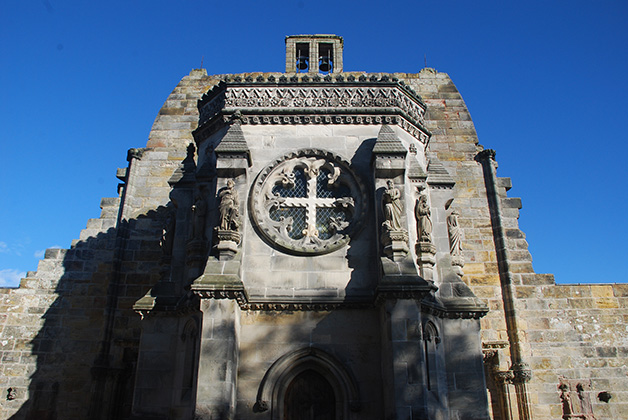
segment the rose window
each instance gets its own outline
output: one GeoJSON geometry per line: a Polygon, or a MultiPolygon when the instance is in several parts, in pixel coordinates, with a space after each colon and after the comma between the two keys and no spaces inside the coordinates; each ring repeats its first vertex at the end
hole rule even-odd
{"type": "Polygon", "coordinates": [[[364,189],[349,167],[349,163],[330,153],[313,150],[306,150],[284,157],[262,171],[254,185],[251,198],[252,213],[256,226],[265,238],[285,251],[302,254],[320,254],[336,250],[348,242],[364,209],[363,201],[364,189]]]}

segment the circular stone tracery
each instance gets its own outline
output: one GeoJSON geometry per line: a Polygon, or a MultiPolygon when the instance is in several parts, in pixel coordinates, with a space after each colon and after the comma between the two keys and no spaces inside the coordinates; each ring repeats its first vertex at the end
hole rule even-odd
{"type": "Polygon", "coordinates": [[[254,223],[263,237],[286,252],[304,255],[316,255],[331,252],[340,248],[346,244],[364,216],[365,189],[351,169],[349,162],[330,152],[313,149],[305,149],[283,156],[261,171],[253,185],[249,202],[254,223]]]}

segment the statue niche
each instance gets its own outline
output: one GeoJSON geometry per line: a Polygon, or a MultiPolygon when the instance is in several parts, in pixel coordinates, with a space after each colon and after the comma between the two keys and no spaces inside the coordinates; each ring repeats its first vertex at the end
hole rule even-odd
{"type": "Polygon", "coordinates": [[[432,241],[432,234],[433,224],[431,218],[431,211],[429,206],[427,193],[420,193],[421,189],[418,189],[420,194],[415,205],[415,216],[417,228],[417,241],[415,248],[417,255],[417,262],[421,270],[421,276],[427,280],[433,280],[433,268],[436,262],[435,258],[436,248],[432,241]]]}
{"type": "Polygon", "coordinates": [[[199,195],[195,199],[194,203],[191,208],[193,214],[192,233],[192,239],[196,241],[201,241],[205,239],[205,231],[204,233],[206,215],[207,211],[207,205],[204,198],[199,195]]]}
{"type": "Polygon", "coordinates": [[[395,187],[392,180],[387,180],[387,187],[384,192],[382,198],[384,217],[383,229],[390,231],[399,231],[403,230],[401,222],[402,214],[401,193],[399,189],[395,187]]]}
{"type": "Polygon", "coordinates": [[[160,240],[160,245],[162,252],[162,258],[165,262],[170,260],[172,253],[173,249],[176,219],[175,211],[169,210],[164,219],[162,227],[162,234],[160,240]]]}
{"type": "Polygon", "coordinates": [[[236,253],[241,240],[241,235],[239,231],[241,225],[241,221],[239,209],[239,197],[234,180],[228,179],[224,188],[220,190],[218,194],[219,204],[218,208],[219,212],[219,222],[215,229],[218,241],[216,248],[219,259],[224,260],[232,259],[236,253]]]}
{"type": "Polygon", "coordinates": [[[433,225],[431,219],[431,213],[427,199],[427,197],[425,194],[421,194],[416,202],[415,211],[415,215],[417,223],[417,237],[419,242],[428,243],[432,243],[432,237],[431,237],[433,225]]]}
{"type": "Polygon", "coordinates": [[[401,261],[407,256],[409,249],[407,244],[408,240],[408,232],[403,226],[402,222],[403,214],[403,207],[401,199],[401,192],[394,184],[392,180],[387,180],[387,186],[382,195],[382,207],[384,219],[382,225],[381,240],[383,247],[384,254],[394,261],[401,261]]]}
{"type": "Polygon", "coordinates": [[[226,231],[231,231],[238,232],[240,225],[239,208],[239,197],[237,192],[235,189],[235,182],[230,179],[227,181],[227,185],[219,194],[220,203],[219,205],[220,217],[219,230],[226,231]]]}
{"type": "Polygon", "coordinates": [[[463,276],[462,268],[464,265],[464,257],[462,251],[461,232],[458,220],[458,211],[454,209],[447,218],[447,224],[451,258],[452,258],[452,264],[457,275],[461,277],[463,276]]]}

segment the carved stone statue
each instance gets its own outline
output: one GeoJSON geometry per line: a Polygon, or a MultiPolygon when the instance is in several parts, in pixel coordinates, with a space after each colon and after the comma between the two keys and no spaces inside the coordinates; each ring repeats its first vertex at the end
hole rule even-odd
{"type": "Polygon", "coordinates": [[[560,397],[563,410],[563,418],[570,418],[572,413],[571,402],[570,394],[568,385],[562,383],[559,388],[561,392],[560,397]]]}
{"type": "Polygon", "coordinates": [[[172,255],[175,227],[176,220],[175,215],[173,211],[169,211],[166,216],[162,228],[162,235],[160,241],[160,246],[162,251],[162,255],[166,257],[172,255]]]}
{"type": "Polygon", "coordinates": [[[562,418],[566,420],[595,420],[596,418],[593,412],[593,407],[590,398],[591,380],[571,380],[561,377],[559,386],[560,396],[563,414],[562,418]]]}
{"type": "Polygon", "coordinates": [[[193,230],[192,235],[193,239],[197,240],[201,240],[205,238],[205,234],[204,229],[205,225],[205,221],[207,210],[207,205],[205,201],[201,196],[197,196],[194,203],[191,208],[194,216],[193,221],[193,230]]]}
{"type": "Polygon", "coordinates": [[[458,217],[459,213],[454,209],[447,218],[447,224],[450,248],[451,262],[455,273],[461,277],[464,275],[462,268],[464,265],[464,257],[462,252],[461,233],[458,221],[458,217]]]}
{"type": "Polygon", "coordinates": [[[395,187],[392,180],[387,180],[387,188],[384,192],[382,198],[383,209],[385,221],[384,221],[383,225],[387,230],[396,231],[400,231],[404,230],[401,223],[402,215],[401,193],[399,189],[395,187]]]}
{"type": "MultiPolygon", "coordinates": [[[[583,414],[592,414],[592,407],[589,396],[585,389],[585,387],[582,383],[578,383],[576,387],[577,392],[580,402],[581,410],[583,414]]],[[[591,387],[586,387],[589,389],[591,387]]]]}
{"type": "Polygon", "coordinates": [[[416,202],[415,211],[415,215],[417,223],[417,235],[419,242],[431,242],[432,240],[431,236],[432,230],[431,212],[427,201],[427,197],[425,194],[421,194],[416,202]]]}
{"type": "Polygon", "coordinates": [[[461,234],[457,216],[460,214],[454,209],[447,218],[447,224],[449,237],[450,249],[450,254],[454,257],[462,257],[461,234]]]}
{"type": "Polygon", "coordinates": [[[220,202],[219,206],[220,218],[219,229],[225,231],[229,230],[234,231],[238,231],[240,223],[239,220],[239,199],[237,191],[235,189],[235,182],[232,180],[227,180],[227,186],[219,194],[220,202]]]}
{"type": "Polygon", "coordinates": [[[436,248],[432,242],[432,231],[433,225],[431,219],[431,211],[428,202],[428,198],[426,193],[420,193],[422,188],[418,187],[419,196],[416,202],[414,211],[417,225],[417,242],[415,248],[417,255],[417,262],[420,268],[422,277],[427,280],[433,280],[433,268],[436,262],[435,258],[436,248]]]}
{"type": "Polygon", "coordinates": [[[403,228],[402,223],[403,211],[401,199],[401,193],[399,189],[395,187],[392,180],[387,180],[387,188],[383,191],[382,202],[384,220],[380,239],[383,247],[384,254],[396,262],[404,259],[407,255],[409,250],[408,245],[408,234],[407,230],[403,228]]]}

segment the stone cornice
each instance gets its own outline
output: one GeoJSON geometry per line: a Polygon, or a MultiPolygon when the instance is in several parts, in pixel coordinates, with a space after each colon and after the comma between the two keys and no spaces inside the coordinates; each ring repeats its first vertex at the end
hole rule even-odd
{"type": "Polygon", "coordinates": [[[448,307],[439,302],[422,300],[421,305],[421,311],[424,313],[436,316],[440,318],[459,319],[478,319],[484,317],[488,312],[488,308],[457,307],[459,308],[452,307],[448,307]]]}
{"type": "Polygon", "coordinates": [[[224,124],[234,112],[240,111],[242,116],[242,124],[347,124],[365,125],[397,124],[426,145],[431,134],[424,126],[426,106],[418,95],[401,81],[388,75],[329,75],[322,77],[318,75],[313,76],[284,74],[278,77],[272,76],[247,77],[243,79],[239,76],[228,77],[208,91],[198,102],[200,118],[199,125],[194,134],[197,140],[202,140],[224,124]]]}

